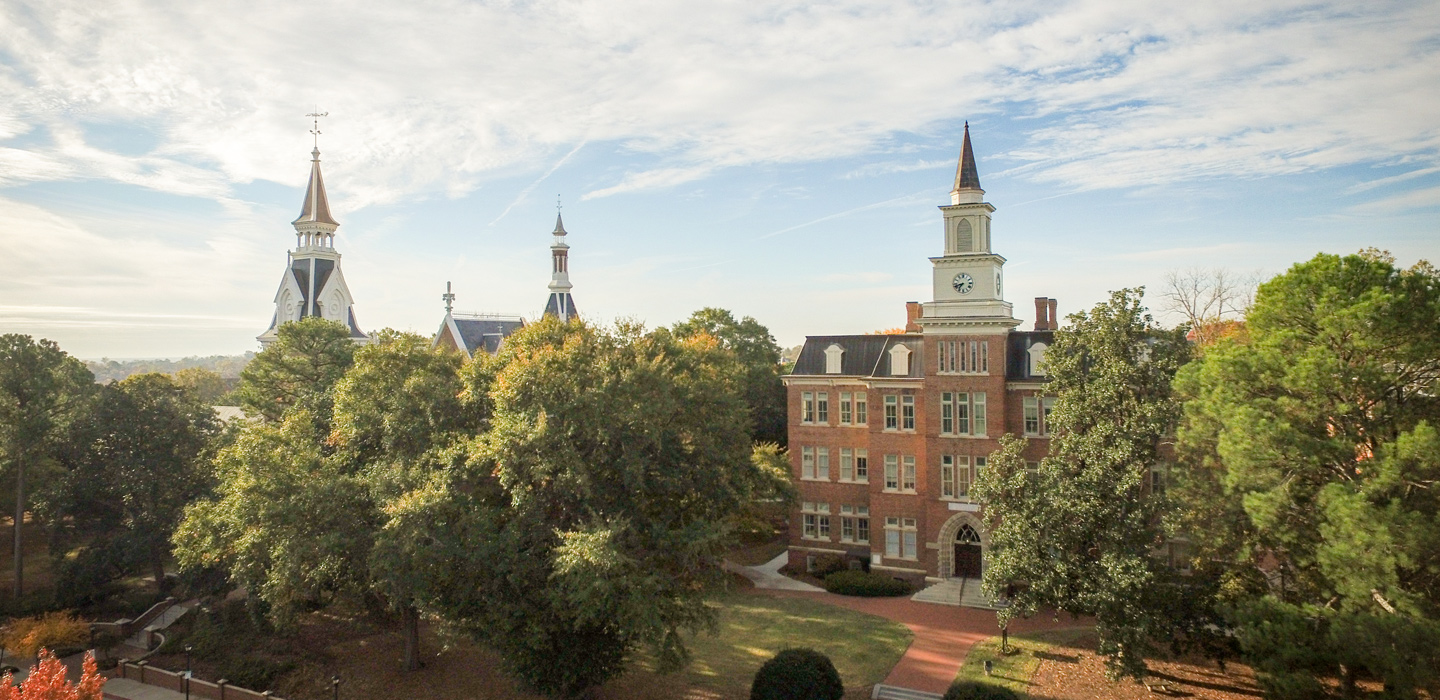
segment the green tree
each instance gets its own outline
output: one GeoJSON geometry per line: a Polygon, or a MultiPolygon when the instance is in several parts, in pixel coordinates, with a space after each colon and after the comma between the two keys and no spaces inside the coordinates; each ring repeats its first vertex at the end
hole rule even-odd
{"type": "Polygon", "coordinates": [[[192,506],[175,540],[178,557],[186,568],[226,567],[267,605],[274,621],[282,627],[292,625],[296,613],[343,598],[384,605],[400,615],[406,644],[405,668],[418,669],[418,614],[412,590],[417,572],[406,567],[406,549],[394,546],[390,512],[464,458],[463,440],[474,434],[478,422],[458,399],[464,387],[458,374],[461,359],[458,354],[431,350],[428,338],[386,330],[354,354],[354,364],[333,389],[334,416],[320,420],[303,407],[286,412],[281,422],[249,425],[236,444],[221,453],[218,498],[192,506]]]}
{"type": "Polygon", "coordinates": [[[693,313],[689,319],[674,326],[672,331],[681,338],[690,338],[703,333],[713,336],[721,346],[735,354],[740,366],[743,396],[750,413],[752,439],[756,442],[769,442],[784,446],[787,440],[787,411],[785,390],[780,379],[782,373],[781,350],[767,328],[749,315],[738,321],[729,310],[707,307],[693,313]]]}
{"type": "Polygon", "coordinates": [[[175,372],[173,376],[175,383],[188,391],[198,400],[208,405],[216,405],[230,390],[229,385],[223,376],[213,371],[197,367],[191,367],[175,372]]]}
{"type": "MultiPolygon", "coordinates": [[[[85,556],[146,563],[158,587],[163,585],[165,565],[171,552],[169,542],[186,504],[208,493],[213,481],[211,446],[221,432],[214,411],[200,398],[164,373],[136,374],[102,388],[87,415],[76,421],[62,460],[67,468],[52,487],[42,493],[36,509],[46,513],[52,532],[52,542],[65,543],[55,551],[65,562],[73,545],[86,541],[85,556]],[[115,559],[116,549],[133,554],[115,559]]],[[[67,565],[86,567],[83,556],[67,565]]]]}
{"type": "Polygon", "coordinates": [[[490,415],[490,427],[474,442],[468,464],[392,510],[395,548],[411,554],[410,569],[426,573],[416,595],[431,611],[469,630],[498,650],[506,666],[529,685],[549,695],[572,697],[622,672],[633,651],[648,647],[666,668],[674,668],[688,658],[680,632],[713,626],[714,613],[703,604],[707,589],[725,580],[720,566],[727,529],[725,519],[771,478],[753,461],[735,355],[706,333],[683,339],[663,329],[648,333],[627,323],[611,331],[547,318],[510,337],[498,356],[470,364],[465,399],[490,415]]]}
{"type": "Polygon", "coordinates": [[[1392,697],[1414,697],[1414,688],[1440,684],[1440,623],[1440,391],[1440,275],[1427,262],[1399,270],[1388,255],[1373,250],[1350,256],[1319,255],[1262,285],[1247,321],[1249,338],[1219,343],[1179,376],[1176,387],[1186,397],[1185,420],[1178,432],[1180,523],[1193,534],[1199,560],[1218,570],[1241,644],[1273,696],[1304,697],[1321,693],[1315,673],[1337,674],[1347,695],[1354,695],[1357,679],[1366,674],[1383,679],[1392,697]]]}
{"type": "Polygon", "coordinates": [[[316,317],[307,317],[299,321],[282,324],[277,332],[277,340],[254,357],[241,373],[241,381],[236,393],[243,408],[250,414],[272,422],[280,420],[284,412],[295,406],[303,406],[317,419],[326,420],[330,417],[334,386],[354,362],[355,344],[343,325],[316,317]]]}
{"type": "Polygon", "coordinates": [[[55,439],[63,435],[69,422],[83,411],[96,386],[92,375],[83,363],[63,352],[54,341],[44,340],[37,342],[28,336],[8,333],[0,337],[0,457],[14,478],[15,498],[13,545],[14,569],[14,594],[17,599],[23,595],[23,525],[26,508],[26,473],[51,463],[55,449],[55,439]]]}
{"type": "Polygon", "coordinates": [[[1027,472],[1023,454],[1024,441],[1007,435],[976,482],[975,495],[984,505],[992,543],[984,578],[986,593],[996,597],[1018,582],[1011,606],[999,613],[1001,623],[1048,608],[1095,618],[1100,648],[1111,676],[1145,677],[1145,657],[1156,640],[1182,631],[1167,598],[1178,592],[1166,563],[1152,555],[1152,548],[1162,540],[1163,497],[1149,488],[1151,470],[1165,460],[1160,447],[1180,415],[1179,403],[1172,391],[1172,376],[1190,356],[1183,329],[1168,330],[1158,326],[1142,305],[1143,289],[1114,291],[1108,302],[1069,317],[1070,325],[1057,331],[1046,358],[1049,387],[1057,396],[1049,454],[1034,472],[1027,472]]]}

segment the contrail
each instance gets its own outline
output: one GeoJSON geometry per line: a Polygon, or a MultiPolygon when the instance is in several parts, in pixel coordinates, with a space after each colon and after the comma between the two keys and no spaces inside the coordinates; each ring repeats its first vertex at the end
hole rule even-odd
{"type": "Polygon", "coordinates": [[[917,198],[922,195],[932,194],[932,190],[928,189],[919,192],[863,206],[829,215],[804,223],[789,227],[758,237],[753,240],[763,240],[809,226],[831,220],[847,216],[856,213],[917,198]]]}
{"type": "Polygon", "coordinates": [[[488,226],[492,226],[506,216],[511,209],[522,201],[542,182],[564,165],[567,161],[587,144],[589,140],[584,140],[552,166],[549,170],[522,190],[518,195],[488,226]]]}

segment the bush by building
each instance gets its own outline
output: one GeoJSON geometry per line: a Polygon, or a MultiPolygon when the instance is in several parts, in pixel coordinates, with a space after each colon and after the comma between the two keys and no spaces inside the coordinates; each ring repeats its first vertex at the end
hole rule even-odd
{"type": "Polygon", "coordinates": [[[1002,686],[978,681],[958,681],[951,686],[943,696],[943,700],[1019,700],[1019,696],[1013,691],[1002,686]]]}
{"type": "Polygon", "coordinates": [[[827,591],[841,595],[864,597],[889,597],[905,595],[912,592],[911,584],[879,573],[854,570],[846,570],[832,573],[824,578],[824,586],[827,591]]]}
{"type": "Polygon", "coordinates": [[[825,655],[812,649],[784,649],[768,661],[758,670],[752,684],[750,700],[840,700],[844,694],[843,684],[833,664],[825,655]]]}
{"type": "Polygon", "coordinates": [[[22,658],[36,656],[41,649],[73,651],[85,647],[89,641],[89,624],[65,612],[55,612],[39,616],[17,619],[8,624],[3,635],[3,642],[6,650],[22,658]]]}

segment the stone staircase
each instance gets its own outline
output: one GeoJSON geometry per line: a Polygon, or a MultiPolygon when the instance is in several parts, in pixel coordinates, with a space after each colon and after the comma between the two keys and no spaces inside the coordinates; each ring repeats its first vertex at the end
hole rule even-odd
{"type": "Polygon", "coordinates": [[[985,596],[981,589],[981,583],[979,579],[957,577],[938,582],[914,594],[911,600],[930,603],[993,610],[1001,609],[1001,605],[985,596]]]}
{"type": "Polygon", "coordinates": [[[939,694],[893,686],[878,684],[873,687],[872,694],[872,700],[942,700],[943,696],[939,694]]]}

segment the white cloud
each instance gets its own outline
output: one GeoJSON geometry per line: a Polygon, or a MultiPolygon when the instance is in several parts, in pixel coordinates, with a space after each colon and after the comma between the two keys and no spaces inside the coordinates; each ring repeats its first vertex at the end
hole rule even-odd
{"type": "Polygon", "coordinates": [[[436,0],[408,3],[238,1],[197,3],[47,1],[0,4],[0,56],[0,139],[29,138],[0,150],[0,185],[66,178],[104,178],[187,195],[225,199],[231,185],[261,178],[290,184],[302,178],[308,141],[301,115],[317,105],[333,114],[323,139],[339,211],[431,193],[459,196],[501,172],[552,160],[585,140],[616,143],[661,160],[653,170],[626,173],[586,194],[591,198],[691,182],[724,167],[767,162],[811,161],[881,151],[893,135],[984,112],[1045,117],[1007,158],[1021,166],[1015,173],[1076,188],[1128,186],[1201,177],[1276,174],[1409,157],[1433,163],[1440,148],[1438,16],[1428,2],[1342,3],[1221,1],[1183,5],[1096,0],[1011,2],[638,3],[615,0],[553,0],[521,4],[436,0]],[[120,156],[85,142],[80,127],[141,121],[154,125],[160,143],[141,156],[120,156]]]}

